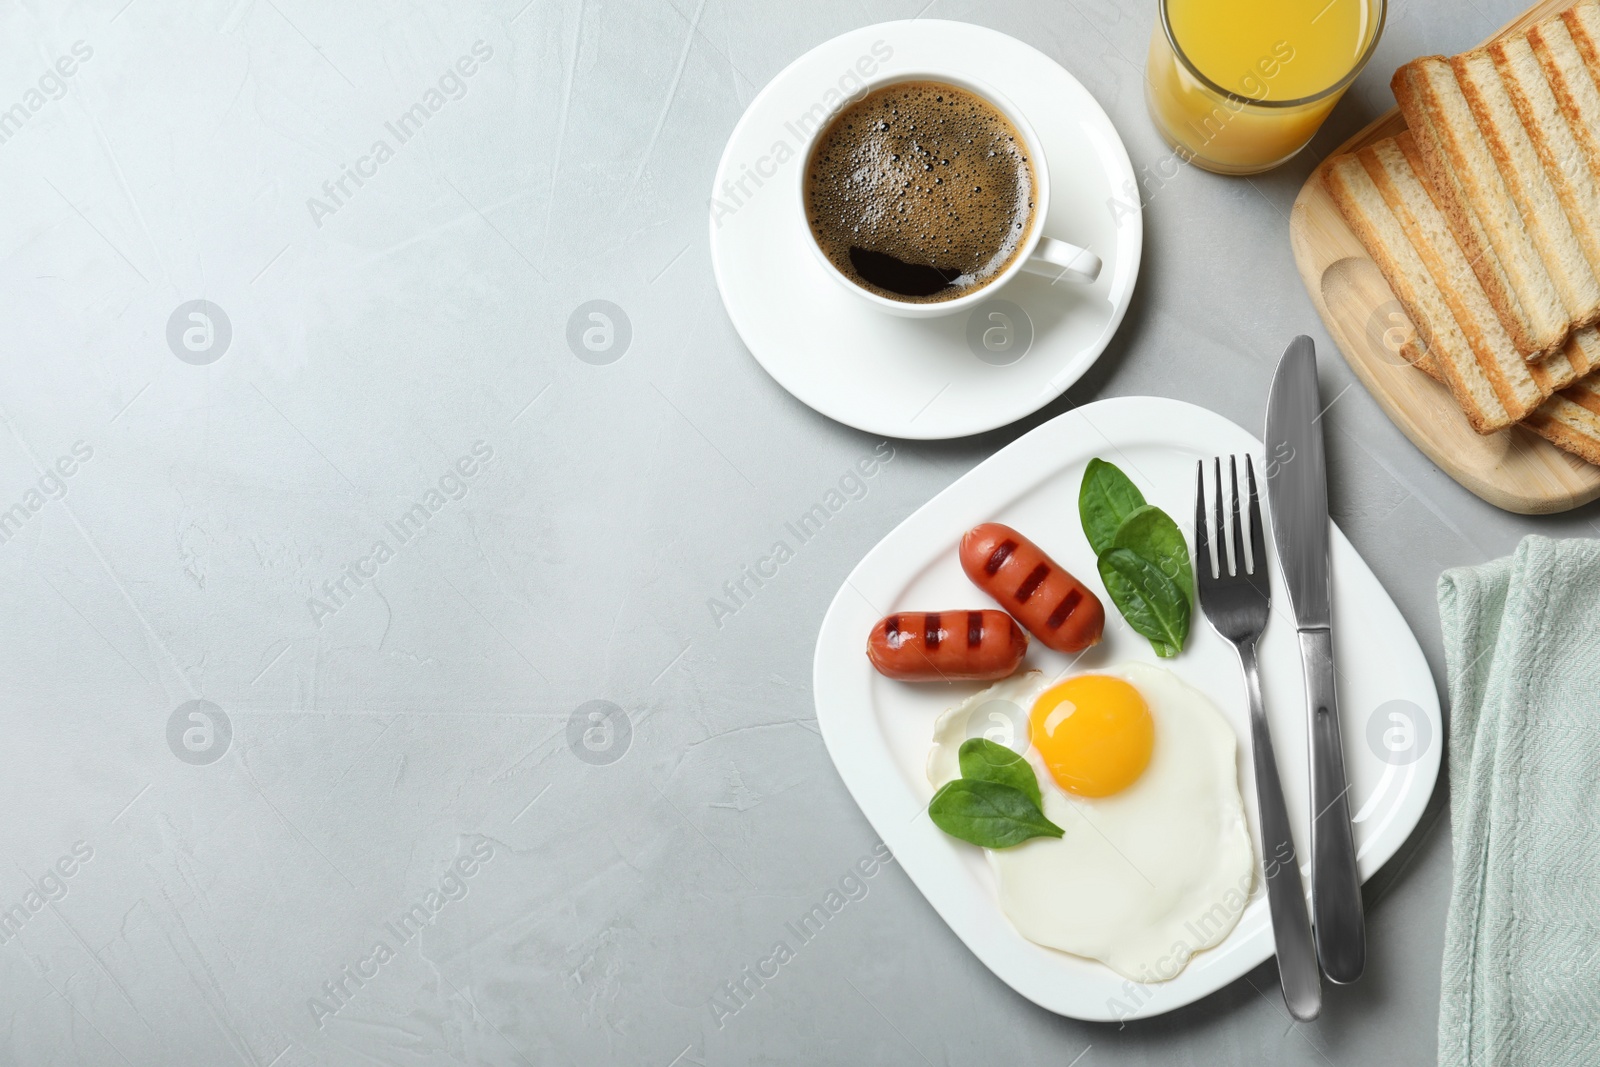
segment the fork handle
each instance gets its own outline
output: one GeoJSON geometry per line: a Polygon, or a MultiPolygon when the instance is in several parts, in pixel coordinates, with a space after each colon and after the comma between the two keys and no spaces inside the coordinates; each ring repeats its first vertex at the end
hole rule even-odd
{"type": "Polygon", "coordinates": [[[1343,759],[1332,650],[1332,637],[1329,629],[1307,629],[1299,631],[1308,700],[1312,818],[1311,831],[1311,876],[1316,948],[1323,969],[1331,981],[1340,984],[1353,982],[1363,974],[1365,959],[1364,915],[1347,797],[1348,789],[1343,759]]]}
{"type": "Polygon", "coordinates": [[[1320,974],[1312,937],[1298,858],[1295,849],[1287,808],[1262,699],[1255,640],[1236,645],[1245,678],[1250,713],[1252,749],[1263,849],[1262,864],[1285,1004],[1293,1017],[1305,1022],[1318,1017],[1321,1004],[1320,974]]]}

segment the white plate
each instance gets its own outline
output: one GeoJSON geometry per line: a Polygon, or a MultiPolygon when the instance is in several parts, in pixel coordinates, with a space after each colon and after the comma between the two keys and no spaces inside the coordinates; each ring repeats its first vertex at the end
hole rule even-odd
{"type": "MultiPolygon", "coordinates": [[[[1139,987],[1097,962],[1038,946],[1019,936],[999,909],[993,879],[982,850],[943,835],[924,815],[932,792],[923,771],[936,715],[982,685],[914,685],[887,680],[872,670],[864,653],[868,631],[884,613],[995,606],[964,577],[956,552],[961,534],[981,521],[1001,521],[1023,531],[1106,600],[1106,639],[1077,662],[1079,670],[1131,660],[1157,662],[1148,642],[1129,628],[1104,594],[1077,513],[1077,493],[1086,462],[1095,455],[1116,463],[1190,534],[1197,459],[1248,452],[1262,471],[1262,446],[1252,435],[1213,412],[1159,397],[1102,400],[1053,419],[996,453],[912,515],[869,552],[836,595],[823,622],[814,661],[814,690],[821,735],[848,789],[898,861],[949,926],[993,972],[1026,998],[1054,1012],[1091,1021],[1156,1015],[1191,1002],[1242,976],[1274,953],[1262,881],[1233,933],[1168,982],[1139,987]]],[[[1368,878],[1396,851],[1419,819],[1436,780],[1443,739],[1437,693],[1423,654],[1397,608],[1337,527],[1332,539],[1335,648],[1345,752],[1361,877],[1368,878]]],[[[1273,558],[1273,615],[1260,646],[1266,704],[1300,856],[1308,854],[1308,776],[1304,694],[1295,628],[1273,558]]],[[[1243,683],[1236,658],[1197,611],[1185,651],[1162,664],[1210,696],[1230,720],[1240,739],[1239,780],[1260,857],[1243,683]]],[[[1070,661],[1032,641],[1027,662],[1053,675],[1070,661]]]]}
{"type": "Polygon", "coordinates": [[[840,422],[872,433],[908,439],[936,439],[971,435],[1013,422],[1055,399],[1083,374],[1105,348],[1129,305],[1137,275],[1142,243],[1142,218],[1128,154],[1108,117],[1079,81],[1044,54],[1006,35],[976,25],[934,20],[915,20],[864,27],[828,41],[793,62],[757,95],[737,125],[722,157],[712,190],[710,244],[717,282],[730,318],[750,352],[781,385],[807,405],[840,422]],[[824,273],[800,218],[799,171],[808,142],[800,117],[840,98],[836,86],[859,62],[876,73],[948,65],[998,89],[1026,115],[1044,146],[1052,189],[1045,233],[1092,249],[1105,263],[1098,281],[1086,286],[1024,274],[995,294],[1005,304],[934,319],[905,319],[877,312],[824,273]],[[980,338],[995,310],[1010,313],[1012,333],[989,336],[1010,346],[981,359],[968,341],[969,325],[980,338]]]}

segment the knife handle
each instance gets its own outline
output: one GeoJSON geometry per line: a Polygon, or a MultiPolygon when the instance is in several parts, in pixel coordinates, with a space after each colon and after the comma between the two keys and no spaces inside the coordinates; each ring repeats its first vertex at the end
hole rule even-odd
{"type": "Polygon", "coordinates": [[[1255,776],[1262,849],[1262,867],[1282,991],[1288,1012],[1299,1021],[1311,1021],[1319,1016],[1322,1001],[1321,982],[1291,825],[1262,699],[1256,645],[1253,639],[1235,645],[1244,675],[1251,725],[1251,751],[1255,776]]]}
{"type": "Polygon", "coordinates": [[[1313,922],[1318,958],[1329,981],[1341,984],[1357,981],[1364,969],[1366,951],[1363,907],[1347,796],[1349,787],[1345,776],[1330,629],[1299,630],[1308,700],[1311,789],[1311,875],[1313,922]]]}

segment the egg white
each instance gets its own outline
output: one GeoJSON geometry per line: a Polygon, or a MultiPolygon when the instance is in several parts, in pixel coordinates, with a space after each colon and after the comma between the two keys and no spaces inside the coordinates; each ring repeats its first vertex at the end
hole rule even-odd
{"type": "Polygon", "coordinates": [[[1029,712],[1034,702],[1050,684],[1039,670],[1028,670],[1008,677],[971,696],[941,714],[935,724],[934,741],[928,756],[926,773],[936,788],[960,776],[959,749],[962,743],[971,737],[985,737],[1020,754],[1027,750],[1029,741],[1029,712]]]}
{"type": "MultiPolygon", "coordinates": [[[[1024,735],[1009,745],[1032,763],[1042,791],[1044,815],[1065,831],[1062,839],[1036,838],[1012,848],[988,851],[1002,910],[1023,937],[1042,945],[1101,961],[1125,977],[1145,983],[1169,980],[1182,971],[1193,954],[1220,943],[1236,925],[1254,888],[1256,864],[1237,779],[1237,742],[1233,729],[1205,696],[1160,666],[1130,663],[1095,671],[1124,679],[1141,692],[1154,719],[1155,741],[1150,763],[1131,787],[1108,797],[1086,798],[1061,791],[1024,735]]],[[[947,711],[937,721],[926,771],[935,789],[960,775],[956,750],[970,736],[988,736],[1002,744],[1007,704],[1020,707],[1024,732],[1028,710],[1047,684],[1035,670],[1003,680],[947,711]]]]}

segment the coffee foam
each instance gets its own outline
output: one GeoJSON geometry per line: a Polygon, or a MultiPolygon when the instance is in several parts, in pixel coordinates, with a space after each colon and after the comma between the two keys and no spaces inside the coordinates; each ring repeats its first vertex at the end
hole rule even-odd
{"type": "Polygon", "coordinates": [[[1006,269],[1028,234],[1036,194],[1027,148],[1013,125],[993,106],[965,89],[930,81],[912,81],[881,87],[841,112],[821,134],[808,161],[805,193],[808,222],[821,250],[840,271],[869,290],[900,301],[933,302],[952,299],[981,286],[1006,269]],[[936,291],[910,294],[904,289],[887,289],[862,276],[861,264],[885,262],[884,256],[921,270],[936,291]]]}

